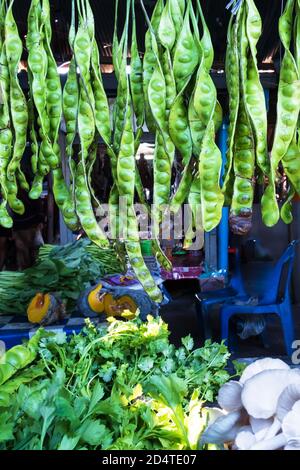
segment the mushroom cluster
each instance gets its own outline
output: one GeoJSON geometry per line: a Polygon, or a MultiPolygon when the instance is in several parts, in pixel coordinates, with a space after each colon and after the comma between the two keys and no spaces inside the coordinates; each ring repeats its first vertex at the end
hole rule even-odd
{"type": "Polygon", "coordinates": [[[247,367],[242,374],[239,381],[230,380],[219,389],[218,403],[221,408],[210,408],[208,425],[200,439],[200,445],[207,444],[229,444],[233,450],[300,450],[300,370],[292,369],[284,362],[279,359],[265,358],[254,362],[247,367]]]}

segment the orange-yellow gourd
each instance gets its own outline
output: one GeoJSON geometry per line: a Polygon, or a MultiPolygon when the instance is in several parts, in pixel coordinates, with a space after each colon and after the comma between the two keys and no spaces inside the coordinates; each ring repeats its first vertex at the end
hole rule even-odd
{"type": "Polygon", "coordinates": [[[121,313],[126,310],[132,312],[132,317],[128,316],[125,317],[128,319],[133,319],[138,308],[138,307],[134,300],[129,296],[122,296],[118,298],[117,302],[119,309],[118,309],[120,313],[121,313]]]}
{"type": "Polygon", "coordinates": [[[40,323],[47,315],[52,306],[52,295],[48,294],[37,293],[30,303],[27,310],[27,314],[29,322],[34,323],[40,323]]]}
{"type": "Polygon", "coordinates": [[[104,310],[107,316],[116,316],[120,313],[119,310],[117,301],[114,299],[112,294],[108,293],[107,292],[104,298],[104,310]]]}
{"type": "Polygon", "coordinates": [[[95,289],[91,290],[89,294],[88,295],[88,302],[89,306],[93,312],[98,313],[103,313],[104,311],[104,300],[105,294],[101,294],[102,285],[100,284],[98,285],[97,285],[95,289]]]}

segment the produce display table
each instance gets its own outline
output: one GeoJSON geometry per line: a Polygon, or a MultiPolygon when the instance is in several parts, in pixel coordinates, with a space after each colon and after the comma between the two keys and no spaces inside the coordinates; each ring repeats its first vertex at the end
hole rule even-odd
{"type": "MultiPolygon", "coordinates": [[[[36,331],[39,328],[35,325],[26,321],[26,317],[24,316],[0,315],[0,340],[4,342],[6,349],[8,349],[18,344],[20,344],[25,340],[29,339],[36,331]]],[[[69,335],[80,332],[84,326],[86,317],[77,314],[73,316],[70,316],[57,324],[45,327],[46,330],[57,332],[64,332],[69,335]]],[[[99,324],[101,320],[97,318],[93,318],[92,320],[94,324],[99,324]]]]}

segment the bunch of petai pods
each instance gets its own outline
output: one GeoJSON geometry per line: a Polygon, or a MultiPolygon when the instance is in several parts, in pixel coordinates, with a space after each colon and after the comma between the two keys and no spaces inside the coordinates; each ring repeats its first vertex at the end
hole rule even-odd
{"type": "Polygon", "coordinates": [[[222,109],[217,99],[217,92],[210,75],[214,54],[210,34],[205,21],[200,1],[184,0],[157,0],[151,20],[149,20],[142,0],[140,0],[148,25],[145,41],[145,52],[143,62],[143,79],[142,84],[144,96],[145,121],[149,130],[155,134],[155,151],[153,164],[154,178],[154,187],[155,227],[158,233],[164,207],[170,205],[171,211],[176,213],[187,199],[192,213],[191,233],[209,231],[216,227],[220,221],[224,198],[220,186],[220,178],[222,163],[221,153],[215,143],[215,134],[222,123],[222,109]],[[182,168],[181,178],[173,193],[171,185],[172,168],[174,164],[182,168]]]}
{"type": "Polygon", "coordinates": [[[270,173],[270,167],[267,144],[267,114],[264,93],[260,80],[256,57],[257,53],[256,46],[262,30],[261,18],[253,0],[243,0],[238,10],[231,17],[228,30],[226,61],[226,75],[229,98],[229,123],[227,153],[227,157],[224,180],[222,189],[225,197],[225,204],[230,205],[230,223],[231,229],[234,233],[244,235],[251,229],[253,200],[256,181],[263,183],[270,173]]]}
{"type": "Polygon", "coordinates": [[[22,215],[24,206],[18,195],[18,188],[28,191],[31,199],[40,198],[45,177],[52,173],[54,198],[68,227],[74,231],[82,229],[94,244],[102,248],[109,247],[109,241],[95,214],[95,208],[104,213],[92,185],[92,175],[100,139],[104,142],[111,164],[113,183],[109,198],[110,226],[112,239],[124,241],[129,262],[145,290],[156,303],[161,302],[162,296],[144,261],[141,250],[138,224],[134,204],[138,199],[153,216],[152,250],[160,264],[169,271],[172,266],[160,247],[160,230],[165,211],[177,213],[184,202],[188,202],[192,214],[184,245],[188,247],[197,232],[211,231],[220,223],[223,204],[230,206],[230,227],[235,234],[246,234],[251,227],[255,183],[266,184],[262,202],[263,221],[268,226],[274,225],[280,216],[276,194],[276,181],[278,170],[283,168],[289,183],[289,194],[281,210],[281,217],[287,223],[292,220],[291,202],[296,192],[300,195],[299,122],[300,100],[300,0],[288,0],[279,22],[279,31],[284,50],[280,76],[276,131],[270,160],[267,147],[267,112],[257,64],[257,45],[262,29],[261,18],[253,0],[234,0],[228,31],[226,59],[226,73],[229,102],[228,148],[224,175],[222,179],[222,155],[214,140],[223,118],[214,83],[210,75],[214,54],[211,38],[199,0],[157,0],[150,19],[142,0],[115,0],[115,25],[113,39],[113,64],[118,84],[116,99],[111,113],[102,79],[99,51],[95,36],[95,22],[89,0],[71,0],[72,12],[69,40],[72,56],[66,83],[63,90],[51,46],[52,35],[49,0],[31,0],[26,41],[28,56],[28,99],[17,80],[23,46],[13,14],[14,0],[0,0],[0,190],[0,226],[12,228],[11,211],[22,215]],[[135,157],[146,125],[155,138],[153,169],[153,209],[148,205],[135,157]],[[141,8],[147,27],[144,56],[140,52],[137,36],[136,8],[141,8]],[[62,169],[61,144],[59,137],[62,117],[66,126],[66,153],[71,181],[66,181],[62,169]],[[31,165],[34,178],[30,188],[21,167],[28,136],[31,144],[31,165]],[[125,20],[120,24],[119,7],[125,8],[125,20]],[[172,179],[173,169],[179,169],[174,185],[172,179]],[[79,152],[75,151],[75,142],[79,137],[79,152]],[[124,201],[125,209],[120,210],[120,198],[124,201]]]}
{"type": "Polygon", "coordinates": [[[284,53],[281,65],[278,91],[277,112],[277,119],[274,140],[271,155],[271,165],[269,179],[269,183],[264,193],[262,200],[262,208],[263,220],[266,225],[270,227],[276,224],[281,216],[282,220],[286,223],[291,223],[293,219],[292,212],[292,200],[296,194],[300,195],[300,141],[299,137],[300,127],[299,123],[300,103],[300,0],[287,0],[285,8],[279,22],[279,34],[283,47],[284,53]],[[279,210],[276,194],[276,177],[281,165],[288,180],[289,190],[287,198],[280,211],[279,210]]]}
{"type": "Polygon", "coordinates": [[[27,138],[28,116],[27,102],[18,80],[18,69],[23,47],[12,12],[13,1],[8,4],[3,0],[0,3],[0,92],[1,96],[0,117],[0,188],[2,197],[0,207],[0,225],[6,228],[11,228],[13,224],[8,208],[18,214],[23,214],[25,210],[23,203],[18,197],[18,188],[19,184],[25,190],[29,189],[25,176],[21,168],[21,160],[26,146],[27,138]]]}

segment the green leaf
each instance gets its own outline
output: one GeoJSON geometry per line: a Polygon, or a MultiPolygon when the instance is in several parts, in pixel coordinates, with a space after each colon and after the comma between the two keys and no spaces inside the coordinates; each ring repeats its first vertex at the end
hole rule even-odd
{"type": "Polygon", "coordinates": [[[247,364],[238,360],[233,360],[232,363],[235,369],[236,374],[237,376],[241,376],[243,372],[247,366],[247,364]]]}
{"type": "Polygon", "coordinates": [[[194,341],[190,334],[187,336],[181,339],[181,341],[183,345],[186,349],[187,351],[191,351],[193,349],[194,345],[194,341]]]}
{"type": "Polygon", "coordinates": [[[167,358],[167,359],[163,361],[161,365],[161,369],[163,373],[168,375],[174,371],[175,369],[175,362],[173,359],[169,358],[167,358]]]}
{"type": "Polygon", "coordinates": [[[102,424],[98,421],[90,419],[86,420],[82,426],[77,430],[80,439],[90,445],[95,446],[99,446],[104,440],[105,436],[108,432],[107,428],[102,424]]]}
{"type": "Polygon", "coordinates": [[[138,367],[141,371],[146,372],[148,372],[153,368],[154,362],[153,358],[149,357],[144,357],[146,358],[142,358],[138,363],[138,367]]]}
{"type": "Polygon", "coordinates": [[[171,409],[172,413],[172,419],[176,425],[178,430],[181,434],[186,449],[189,449],[188,434],[184,423],[185,417],[182,405],[183,400],[187,393],[187,384],[175,374],[173,374],[167,377],[155,375],[151,377],[146,385],[146,389],[155,399],[160,401],[171,409]]]}
{"type": "Polygon", "coordinates": [[[80,418],[87,409],[88,403],[88,401],[87,397],[76,397],[74,403],[74,411],[77,417],[80,418]]]}
{"type": "Polygon", "coordinates": [[[55,416],[55,407],[52,406],[42,405],[40,409],[40,412],[43,419],[43,423],[41,432],[40,441],[40,449],[42,450],[43,448],[44,440],[48,430],[55,416]]]}
{"type": "Polygon", "coordinates": [[[35,379],[44,375],[45,375],[44,366],[40,363],[37,365],[32,366],[27,369],[23,370],[16,374],[7,382],[0,386],[0,393],[12,393],[16,391],[23,384],[30,383],[35,379]]]}
{"type": "Polygon", "coordinates": [[[185,361],[186,359],[186,352],[184,348],[178,348],[180,349],[176,350],[175,354],[179,363],[181,363],[185,361]]]}
{"type": "Polygon", "coordinates": [[[93,410],[99,401],[103,398],[104,394],[104,390],[100,382],[98,381],[97,381],[93,389],[93,390],[88,411],[88,414],[90,414],[93,410]]]}
{"type": "Polygon", "coordinates": [[[206,425],[206,417],[201,415],[202,403],[199,399],[199,390],[194,390],[190,401],[188,407],[188,415],[186,421],[186,426],[188,430],[188,437],[191,449],[196,450],[197,448],[199,437],[203,431],[206,425]]]}
{"type": "Polygon", "coordinates": [[[53,338],[53,342],[54,342],[58,345],[62,345],[66,343],[67,339],[67,336],[65,332],[64,331],[60,331],[54,334],[56,335],[53,338]]]}
{"type": "Polygon", "coordinates": [[[14,426],[14,422],[10,419],[12,418],[10,413],[8,412],[0,413],[0,443],[6,441],[15,439],[14,438],[13,432],[14,426]]]}
{"type": "Polygon", "coordinates": [[[74,450],[79,442],[80,436],[76,436],[70,437],[66,435],[65,434],[60,444],[59,445],[57,450],[74,450]]]}
{"type": "Polygon", "coordinates": [[[183,400],[187,393],[187,386],[184,380],[180,379],[175,373],[167,377],[158,375],[152,376],[149,380],[146,385],[146,389],[151,395],[160,399],[167,405],[173,408],[182,403],[183,400]]]}
{"type": "Polygon", "coordinates": [[[104,382],[110,382],[112,379],[113,374],[117,369],[116,365],[115,364],[111,362],[108,362],[100,368],[99,372],[99,376],[102,377],[104,382]]]}
{"type": "Polygon", "coordinates": [[[55,408],[55,413],[58,417],[63,418],[73,423],[73,422],[77,422],[77,417],[75,413],[75,411],[69,400],[66,399],[61,396],[58,396],[55,400],[55,404],[56,410],[55,408]]]}

